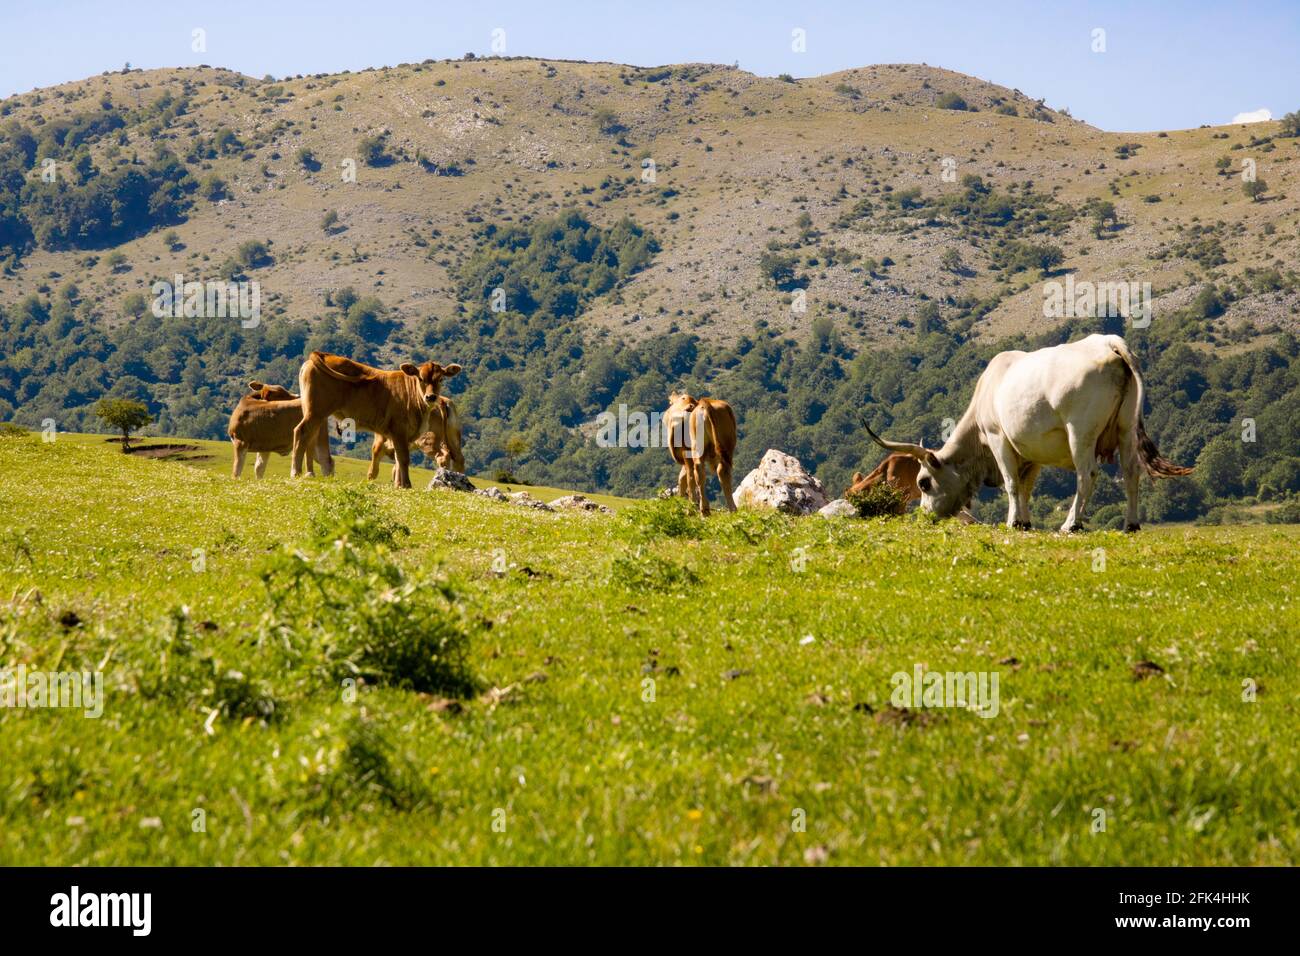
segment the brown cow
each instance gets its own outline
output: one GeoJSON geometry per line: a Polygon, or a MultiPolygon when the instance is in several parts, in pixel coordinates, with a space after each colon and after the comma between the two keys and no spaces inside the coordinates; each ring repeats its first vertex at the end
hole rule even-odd
{"type": "Polygon", "coordinates": [[[459,373],[462,367],[455,364],[444,366],[430,361],[418,366],[405,362],[396,371],[380,370],[341,356],[314,351],[301,367],[299,378],[304,417],[294,430],[292,476],[300,476],[307,448],[325,428],[329,416],[353,420],[356,428],[385,436],[392,441],[395,456],[394,485],[410,489],[409,452],[411,443],[430,429],[430,419],[436,410],[441,380],[459,373]]]}
{"type": "Polygon", "coordinates": [[[732,466],[737,437],[736,420],[731,406],[723,400],[708,398],[696,398],[688,394],[673,392],[670,396],[670,405],[664,416],[664,424],[668,434],[669,449],[673,460],[681,466],[678,481],[679,493],[697,505],[702,516],[710,513],[707,490],[708,468],[714,469],[720,482],[724,502],[728,510],[735,512],[736,508],[732,495],[732,466]]]}
{"type": "MultiPolygon", "coordinates": [[[[242,396],[230,418],[228,432],[233,448],[232,477],[240,478],[247,451],[256,453],[254,475],[260,480],[264,475],[267,459],[271,453],[290,454],[293,446],[294,430],[302,418],[301,400],[285,388],[254,381],[248,383],[250,393],[242,396]]],[[[327,432],[322,430],[313,451],[315,460],[320,461],[323,475],[330,476],[334,470],[327,432]]],[[[310,458],[306,464],[310,473],[313,466],[310,458]]]]}
{"type": "Polygon", "coordinates": [[[865,476],[858,472],[854,472],[852,484],[845,492],[844,497],[862,492],[882,482],[886,482],[900,493],[902,498],[896,510],[896,514],[904,514],[911,502],[921,499],[921,493],[917,483],[919,468],[919,462],[914,458],[905,454],[891,453],[870,473],[865,476]]]}
{"type": "MultiPolygon", "coordinates": [[[[440,467],[463,473],[465,466],[461,446],[461,428],[456,408],[451,399],[445,396],[439,396],[437,408],[430,417],[430,429],[413,442],[428,457],[436,459],[440,467]]],[[[373,480],[378,474],[380,463],[384,460],[394,460],[394,449],[392,441],[376,433],[372,446],[371,464],[366,478],[373,480]]]]}

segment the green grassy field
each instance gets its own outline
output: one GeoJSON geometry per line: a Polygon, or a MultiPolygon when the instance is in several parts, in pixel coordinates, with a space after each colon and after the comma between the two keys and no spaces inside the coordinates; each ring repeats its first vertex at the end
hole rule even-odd
{"type": "Polygon", "coordinates": [[[126,457],[99,438],[0,438],[0,669],[103,670],[105,702],[98,720],[64,708],[0,708],[0,864],[1287,864],[1300,857],[1297,709],[1300,527],[1260,526],[1058,536],[908,519],[857,521],[739,513],[699,521],[670,502],[639,503],[615,515],[549,514],[454,492],[361,487],[351,466],[335,480],[231,482],[219,457],[191,464],[126,457]],[[893,708],[891,675],[915,669],[997,673],[1001,703],[992,719],[962,708],[893,708]]]}
{"type": "MultiPolygon", "coordinates": [[[[133,455],[180,463],[228,478],[232,472],[232,448],[229,442],[186,438],[147,437],[132,439],[133,455]]],[[[526,491],[536,499],[546,502],[575,492],[571,490],[513,483],[506,483],[470,476],[471,482],[478,488],[498,488],[506,492],[526,491]]],[[[336,477],[344,481],[363,481],[370,461],[335,455],[336,477]]],[[[112,445],[117,439],[97,434],[59,433],[58,441],[98,449],[108,444],[120,453],[120,445],[112,445]]],[[[282,455],[271,455],[268,459],[264,478],[289,478],[289,457],[282,455]]],[[[631,503],[631,499],[594,493],[583,493],[591,500],[617,510],[631,503]]],[[[411,485],[424,489],[433,473],[431,468],[411,466],[411,485]]],[[[381,464],[377,484],[391,483],[393,465],[390,458],[381,464]]],[[[254,454],[247,456],[240,482],[254,482],[254,454]]],[[[359,446],[368,451],[369,436],[364,434],[359,446]]]]}

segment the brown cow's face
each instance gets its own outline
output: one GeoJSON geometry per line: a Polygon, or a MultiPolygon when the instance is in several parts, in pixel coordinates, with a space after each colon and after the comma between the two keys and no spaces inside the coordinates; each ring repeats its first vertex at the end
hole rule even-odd
{"type": "Polygon", "coordinates": [[[298,397],[280,386],[268,385],[252,380],[248,385],[252,396],[264,401],[289,401],[298,397]]]}
{"type": "Polygon", "coordinates": [[[405,363],[400,366],[402,372],[418,381],[421,393],[426,402],[431,404],[436,402],[440,393],[441,381],[445,378],[453,377],[461,372],[462,368],[459,364],[452,364],[444,366],[432,361],[424,363],[418,367],[410,363],[405,363]]]}
{"type": "Polygon", "coordinates": [[[698,404],[698,399],[687,393],[673,391],[669,397],[669,412],[691,413],[698,404]]]}

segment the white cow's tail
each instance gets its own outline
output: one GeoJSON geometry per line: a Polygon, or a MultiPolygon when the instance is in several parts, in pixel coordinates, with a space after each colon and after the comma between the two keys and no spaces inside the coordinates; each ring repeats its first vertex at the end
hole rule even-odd
{"type": "Polygon", "coordinates": [[[1154,478],[1168,478],[1189,475],[1194,469],[1172,463],[1161,456],[1154,442],[1145,431],[1142,414],[1144,402],[1144,386],[1138,367],[1137,361],[1122,338],[1118,336],[1109,336],[1109,346],[1123,360],[1136,386],[1135,434],[1138,458],[1148,475],[1154,478]]]}

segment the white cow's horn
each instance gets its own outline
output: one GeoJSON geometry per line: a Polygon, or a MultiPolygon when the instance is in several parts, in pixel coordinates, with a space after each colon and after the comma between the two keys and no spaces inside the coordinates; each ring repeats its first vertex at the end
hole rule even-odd
{"type": "Polygon", "coordinates": [[[876,435],[864,419],[863,424],[869,435],[876,443],[887,450],[908,455],[924,462],[930,457],[931,453],[921,445],[908,443],[896,442],[885,440],[876,435]]]}

